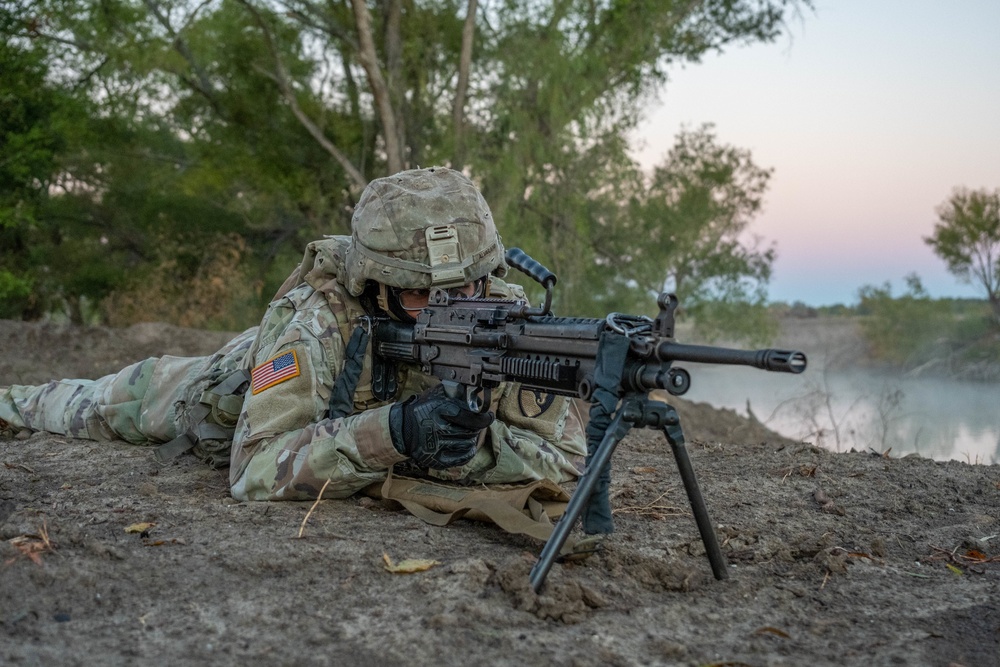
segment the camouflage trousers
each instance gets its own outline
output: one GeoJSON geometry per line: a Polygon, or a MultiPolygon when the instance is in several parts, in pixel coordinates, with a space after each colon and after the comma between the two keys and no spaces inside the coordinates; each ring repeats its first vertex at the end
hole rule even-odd
{"type": "Polygon", "coordinates": [[[0,389],[0,418],[14,427],[55,433],[93,440],[124,440],[133,444],[149,444],[169,441],[178,435],[183,425],[184,409],[200,394],[199,379],[205,377],[210,357],[180,357],[164,356],[151,358],[135,363],[116,373],[94,380],[71,379],[54,381],[38,386],[15,385],[0,389]]]}

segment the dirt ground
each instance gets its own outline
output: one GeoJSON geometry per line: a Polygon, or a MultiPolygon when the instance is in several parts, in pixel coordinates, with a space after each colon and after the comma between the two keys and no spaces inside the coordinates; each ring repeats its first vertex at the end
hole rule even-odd
{"type": "MultiPolygon", "coordinates": [[[[912,458],[890,459],[864,453],[835,454],[782,438],[733,413],[678,401],[695,469],[729,564],[729,580],[714,580],[667,444],[652,430],[630,434],[615,456],[613,493],[617,530],[602,552],[579,564],[556,564],[541,595],[532,593],[526,576],[541,547],[490,525],[462,521],[440,529],[369,498],[321,501],[297,538],[312,503],[237,503],[229,497],[226,472],[209,469],[190,456],[159,466],[148,449],[90,442],[46,434],[0,439],[0,665],[256,664],[299,665],[937,665],[1000,666],[1000,467],[912,458]],[[384,553],[395,559],[436,559],[441,564],[417,574],[389,574],[382,565],[384,553]],[[126,528],[144,522],[154,525],[131,534],[126,528]]],[[[95,377],[152,354],[208,354],[227,336],[150,324],[115,330],[0,321],[0,384],[37,383],[53,377],[95,377]]]]}

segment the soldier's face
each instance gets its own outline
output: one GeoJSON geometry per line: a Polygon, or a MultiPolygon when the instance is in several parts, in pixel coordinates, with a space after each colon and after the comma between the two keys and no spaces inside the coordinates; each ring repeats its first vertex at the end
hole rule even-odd
{"type": "MultiPolygon", "coordinates": [[[[430,289],[407,289],[398,291],[398,297],[401,307],[411,316],[415,318],[419,311],[428,305],[430,293],[430,289]]],[[[473,282],[460,287],[451,288],[446,291],[453,297],[471,297],[476,295],[478,282],[473,282]]]]}

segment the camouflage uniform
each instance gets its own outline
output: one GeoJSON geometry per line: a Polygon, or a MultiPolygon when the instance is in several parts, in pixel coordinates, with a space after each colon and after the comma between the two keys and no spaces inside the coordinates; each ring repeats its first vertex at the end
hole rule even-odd
{"type": "MultiPolygon", "coordinates": [[[[297,287],[271,305],[249,354],[255,367],[293,351],[299,374],[254,394],[248,391],[235,435],[230,474],[233,496],[242,499],[314,498],[327,479],[331,480],[323,496],[344,497],[384,479],[387,469],[407,459],[394,448],[389,434],[388,415],[391,404],[420,392],[438,382],[413,366],[400,368],[399,393],[392,402],[375,400],[371,384],[371,356],[367,354],[354,398],[355,414],[339,419],[325,419],[335,378],[343,364],[345,344],[361,311],[360,304],[335,280],[319,290],[308,284],[297,287]]],[[[585,436],[568,400],[560,397],[539,414],[529,417],[521,406],[537,404],[534,394],[507,384],[496,391],[498,419],[485,432],[475,457],[461,468],[425,472],[432,477],[466,482],[504,483],[547,478],[560,483],[576,477],[586,452],[585,436]]],[[[493,280],[494,290],[504,289],[503,281],[493,280]]]]}
{"type": "MultiPolygon", "coordinates": [[[[401,365],[397,378],[399,390],[391,400],[377,400],[372,389],[372,357],[367,350],[353,398],[353,415],[334,418],[327,417],[334,380],[344,369],[346,344],[364,311],[358,298],[373,273],[381,284],[407,288],[463,285],[490,273],[488,290],[492,296],[522,297],[524,292],[500,279],[506,268],[487,206],[474,186],[454,171],[429,169],[411,172],[402,196],[396,187],[401,175],[372,182],[357,207],[365,212],[365,225],[358,225],[356,211],[353,237],[333,237],[309,244],[304,261],[272,302],[259,327],[243,333],[211,358],[152,358],[95,381],[77,380],[53,382],[41,387],[14,386],[0,392],[0,418],[16,426],[99,440],[120,438],[135,444],[159,443],[198,429],[200,422],[234,428],[229,476],[233,497],[243,500],[314,499],[329,479],[324,497],[345,497],[385,479],[388,470],[408,459],[393,446],[388,422],[391,405],[438,383],[415,366],[401,365]],[[453,220],[451,240],[431,243],[426,220],[416,219],[428,210],[443,220],[453,220]],[[251,374],[250,387],[240,386],[236,396],[213,394],[213,388],[239,370],[251,374]],[[432,259],[424,266],[417,253],[392,251],[401,246],[420,246],[432,259]],[[479,249],[461,260],[461,247],[479,249]]],[[[511,384],[496,388],[492,407],[499,418],[482,433],[474,458],[459,468],[419,471],[427,476],[469,484],[494,484],[546,479],[559,483],[578,477],[587,451],[582,423],[568,398],[541,396],[511,384]]],[[[206,459],[229,444],[208,438],[200,441],[196,451],[206,459]]]]}
{"type": "MultiPolygon", "coordinates": [[[[96,380],[72,379],[53,381],[41,386],[14,385],[8,388],[0,388],[0,419],[12,427],[63,434],[91,440],[123,440],[132,444],[145,445],[167,442],[181,434],[192,431],[198,426],[194,408],[204,400],[212,400],[210,390],[232,372],[241,369],[257,331],[255,327],[236,337],[214,355],[203,357],[154,357],[133,364],[118,372],[96,380]]],[[[229,442],[204,439],[195,449],[196,454],[218,466],[228,462],[229,442]]],[[[230,414],[216,406],[209,410],[208,420],[224,430],[234,427],[239,411],[238,405],[230,414]]]]}

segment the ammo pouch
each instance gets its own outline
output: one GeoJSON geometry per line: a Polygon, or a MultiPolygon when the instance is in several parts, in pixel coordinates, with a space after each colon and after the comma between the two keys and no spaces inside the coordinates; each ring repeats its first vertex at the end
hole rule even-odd
{"type": "Polygon", "coordinates": [[[444,527],[460,517],[494,523],[507,532],[526,535],[545,542],[553,531],[552,519],[560,518],[565,511],[570,496],[565,489],[546,479],[523,484],[515,484],[465,487],[428,480],[394,476],[391,471],[382,485],[371,485],[364,491],[369,495],[397,502],[411,513],[427,523],[444,527]]]}
{"type": "Polygon", "coordinates": [[[198,458],[215,468],[228,467],[235,428],[242,409],[244,394],[249,386],[250,376],[248,371],[239,369],[211,380],[201,395],[198,403],[187,411],[184,417],[185,428],[183,433],[167,443],[157,446],[154,452],[155,458],[162,463],[166,462],[190,450],[198,458]]]}

